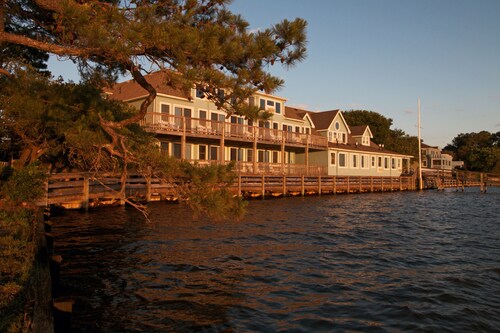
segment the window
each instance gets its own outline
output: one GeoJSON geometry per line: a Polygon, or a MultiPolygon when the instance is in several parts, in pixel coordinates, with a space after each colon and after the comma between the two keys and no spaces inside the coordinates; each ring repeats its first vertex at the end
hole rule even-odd
{"type": "Polygon", "coordinates": [[[368,168],[368,160],[366,155],[361,155],[361,168],[365,169],[368,168]]]}
{"type": "Polygon", "coordinates": [[[391,158],[391,167],[392,169],[396,169],[396,160],[395,158],[391,158]]]}
{"type": "Polygon", "coordinates": [[[275,106],[275,110],[277,114],[280,114],[281,112],[281,103],[277,102],[276,102],[275,106]]]}
{"type": "Polygon", "coordinates": [[[160,150],[162,154],[162,155],[167,156],[168,156],[169,150],[169,142],[162,141],[161,143],[160,141],[160,150]]]}
{"type": "Polygon", "coordinates": [[[260,101],[260,110],[265,110],[266,100],[261,98],[260,101]]]}
{"type": "Polygon", "coordinates": [[[342,133],[342,143],[346,143],[347,142],[346,137],[346,133],[342,133]]]}
{"type": "Polygon", "coordinates": [[[267,106],[275,107],[273,106],[275,106],[275,102],[270,100],[267,100],[267,104],[266,102],[267,106]]]}
{"type": "Polygon", "coordinates": [[[279,163],[279,155],[278,151],[273,151],[272,154],[272,163],[279,163]]]}
{"type": "Polygon", "coordinates": [[[211,113],[211,120],[214,121],[224,122],[225,120],[225,115],[221,114],[213,113],[211,113]]]}
{"type": "Polygon", "coordinates": [[[382,157],[378,157],[378,167],[381,168],[382,168],[382,157]]]}
{"type": "Polygon", "coordinates": [[[336,122],[335,123],[335,129],[338,130],[340,129],[340,125],[338,121],[336,122]]]}
{"type": "Polygon", "coordinates": [[[352,167],[354,168],[358,168],[358,155],[354,154],[352,154],[352,167]]]}
{"type": "Polygon", "coordinates": [[[295,132],[298,133],[300,133],[300,127],[298,126],[295,127],[295,132]]]}
{"type": "Polygon", "coordinates": [[[174,143],[173,146],[173,156],[180,159],[181,157],[182,152],[181,148],[181,144],[179,143],[174,143]]]}
{"type": "Polygon", "coordinates": [[[339,161],[339,167],[346,167],[346,154],[344,153],[339,153],[338,157],[339,161]]]}
{"type": "Polygon", "coordinates": [[[278,130],[279,128],[279,124],[275,122],[273,124],[273,129],[278,130]]]}
{"type": "Polygon", "coordinates": [[[205,145],[200,145],[199,147],[199,151],[198,156],[199,160],[207,160],[207,146],[205,145]]]}
{"type": "Polygon", "coordinates": [[[207,112],[208,111],[200,110],[199,111],[199,119],[200,117],[199,125],[204,126],[206,126],[207,112]]]}
{"type": "Polygon", "coordinates": [[[187,143],[185,146],[185,157],[187,160],[191,160],[191,154],[192,148],[192,144],[187,143]]]}
{"type": "Polygon", "coordinates": [[[329,142],[333,142],[335,141],[334,138],[334,133],[329,131],[328,132],[328,140],[329,142]]]}
{"type": "Polygon", "coordinates": [[[160,108],[161,112],[161,121],[164,122],[168,122],[169,120],[170,109],[170,105],[166,104],[161,104],[160,108]]]}
{"type": "Polygon", "coordinates": [[[204,99],[205,97],[205,93],[203,92],[203,88],[201,86],[197,86],[196,89],[196,97],[200,99],[204,99]]]}
{"type": "Polygon", "coordinates": [[[385,157],[384,160],[384,167],[385,169],[389,169],[389,157],[385,157]]]}
{"type": "Polygon", "coordinates": [[[247,151],[247,162],[253,162],[253,150],[249,149],[247,151]]]}
{"type": "Polygon", "coordinates": [[[219,147],[215,146],[210,146],[210,160],[217,160],[219,159],[218,155],[219,147]]]}
{"type": "Polygon", "coordinates": [[[399,157],[397,160],[397,168],[400,169],[401,169],[401,160],[399,157]]]}
{"type": "Polygon", "coordinates": [[[371,165],[374,169],[376,165],[375,162],[376,164],[376,160],[375,156],[371,156],[371,165]]]}
{"type": "Polygon", "coordinates": [[[258,153],[258,162],[268,162],[267,157],[266,151],[262,150],[259,150],[258,153]]]}
{"type": "Polygon", "coordinates": [[[331,165],[335,165],[336,161],[336,154],[335,152],[331,152],[330,155],[330,163],[331,165]]]}
{"type": "Polygon", "coordinates": [[[238,148],[230,148],[230,160],[233,161],[237,161],[238,159],[238,148]]]}
{"type": "Polygon", "coordinates": [[[170,105],[166,104],[161,104],[161,113],[164,114],[169,114],[170,112],[170,105]]]}
{"type": "Polygon", "coordinates": [[[305,128],[305,132],[306,134],[310,134],[310,129],[309,128],[305,128]]]}

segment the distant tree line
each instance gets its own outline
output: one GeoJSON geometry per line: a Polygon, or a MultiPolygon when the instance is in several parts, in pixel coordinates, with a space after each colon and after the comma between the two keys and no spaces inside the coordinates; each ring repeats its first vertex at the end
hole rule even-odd
{"type": "Polygon", "coordinates": [[[350,126],[369,125],[374,137],[373,136],[372,142],[379,144],[383,144],[385,149],[393,151],[402,154],[410,155],[416,157],[418,156],[418,138],[415,136],[410,136],[400,129],[390,129],[393,124],[393,120],[373,111],[363,110],[351,110],[344,112],[343,115],[347,122],[350,126]]]}
{"type": "Polygon", "coordinates": [[[477,133],[462,133],[456,136],[452,141],[452,143],[444,147],[444,150],[453,154],[455,160],[459,160],[464,161],[465,169],[473,171],[500,173],[500,132],[492,133],[486,131],[482,131],[477,133]]]}

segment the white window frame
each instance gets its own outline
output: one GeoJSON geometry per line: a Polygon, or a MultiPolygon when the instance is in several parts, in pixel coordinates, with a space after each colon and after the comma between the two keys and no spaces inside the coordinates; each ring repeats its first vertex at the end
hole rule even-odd
{"type": "Polygon", "coordinates": [[[360,161],[359,154],[356,154],[352,153],[351,156],[351,168],[355,169],[359,169],[360,166],[359,159],[360,161]]]}
{"type": "Polygon", "coordinates": [[[341,168],[348,168],[348,154],[346,153],[339,152],[338,155],[338,167],[341,168]],[[342,156],[344,157],[344,165],[342,166],[340,162],[341,158],[339,157],[342,156]]]}

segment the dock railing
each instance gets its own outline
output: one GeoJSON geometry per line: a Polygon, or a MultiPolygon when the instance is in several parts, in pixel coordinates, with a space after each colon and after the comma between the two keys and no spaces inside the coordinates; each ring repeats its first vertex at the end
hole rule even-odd
{"type": "MultiPolygon", "coordinates": [[[[230,188],[235,195],[251,197],[282,196],[293,195],[351,193],[415,190],[415,178],[410,176],[394,177],[333,176],[271,175],[239,174],[235,182],[230,188]]],[[[97,205],[104,202],[117,202],[124,203],[124,198],[119,196],[119,191],[121,187],[120,176],[111,174],[101,175],[98,179],[87,173],[66,173],[62,174],[53,174],[48,177],[45,198],[38,203],[42,206],[53,205],[65,205],[76,208],[87,208],[91,205],[97,205]]],[[[134,200],[148,201],[173,198],[177,197],[176,184],[167,183],[155,178],[149,180],[137,174],[130,174],[126,182],[125,196],[134,200]]]]}

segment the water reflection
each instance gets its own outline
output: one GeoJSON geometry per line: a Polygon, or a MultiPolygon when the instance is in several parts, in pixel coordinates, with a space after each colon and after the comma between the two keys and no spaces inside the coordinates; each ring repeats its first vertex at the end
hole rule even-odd
{"type": "Polygon", "coordinates": [[[490,193],[486,196],[476,193],[438,193],[426,192],[328,196],[251,202],[248,216],[242,221],[217,222],[201,219],[193,222],[189,210],[174,205],[156,204],[152,206],[152,223],[147,224],[139,213],[127,208],[96,210],[86,214],[71,212],[55,220],[56,250],[66,258],[62,270],[63,294],[76,298],[74,325],[78,332],[110,332],[271,331],[333,331],[337,330],[388,331],[427,330],[436,331],[488,331],[498,328],[500,280],[500,246],[498,205],[500,194],[490,193]]]}

